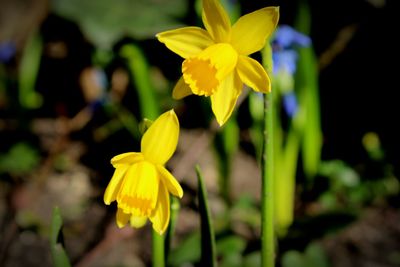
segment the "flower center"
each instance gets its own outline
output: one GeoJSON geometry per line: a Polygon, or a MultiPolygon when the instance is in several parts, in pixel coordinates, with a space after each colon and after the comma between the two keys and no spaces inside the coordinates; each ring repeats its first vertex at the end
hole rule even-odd
{"type": "Polygon", "coordinates": [[[233,48],[230,44],[223,43],[219,43],[208,47],[196,56],[185,60],[182,65],[183,78],[184,78],[186,84],[188,84],[194,94],[209,96],[213,94],[218,88],[222,80],[224,80],[234,69],[236,65],[238,56],[237,52],[233,48]]]}

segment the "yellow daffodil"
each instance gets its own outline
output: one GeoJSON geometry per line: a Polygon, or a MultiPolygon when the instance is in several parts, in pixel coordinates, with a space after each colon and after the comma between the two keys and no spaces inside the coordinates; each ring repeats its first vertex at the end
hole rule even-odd
{"type": "Polygon", "coordinates": [[[243,83],[250,87],[257,92],[266,93],[271,90],[270,79],[261,64],[248,56],[262,49],[266,40],[275,29],[279,18],[279,7],[266,7],[243,16],[232,26],[226,12],[217,0],[203,0],[202,20],[206,30],[198,27],[186,27],[157,34],[158,40],[163,43],[172,51],[184,58],[182,69],[183,74],[173,90],[173,98],[180,99],[191,94],[210,96],[212,109],[219,124],[223,125],[230,116],[235,106],[238,96],[242,93],[243,83]]]}
{"type": "Polygon", "coordinates": [[[124,227],[129,220],[132,227],[139,227],[143,226],[148,218],[152,223],[154,230],[160,234],[164,232],[168,225],[170,217],[170,206],[169,193],[181,198],[183,194],[181,186],[173,176],[164,166],[176,149],[179,135],[179,122],[173,109],[164,113],[157,119],[154,122],[145,133],[141,141],[141,153],[131,152],[118,155],[111,159],[111,163],[115,169],[114,174],[109,183],[104,194],[104,201],[107,205],[116,200],[118,207],[116,218],[117,226],[124,227]]]}

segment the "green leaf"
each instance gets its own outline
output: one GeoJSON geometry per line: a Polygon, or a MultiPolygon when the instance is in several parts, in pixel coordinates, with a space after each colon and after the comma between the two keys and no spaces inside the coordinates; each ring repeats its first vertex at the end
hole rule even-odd
{"type": "Polygon", "coordinates": [[[189,236],[176,248],[172,250],[168,257],[168,265],[170,266],[177,267],[182,265],[186,263],[191,263],[199,261],[201,254],[200,241],[201,243],[200,236],[200,232],[194,232],[189,236]]]}
{"type": "Polygon", "coordinates": [[[261,255],[260,251],[256,251],[246,255],[246,256],[243,261],[243,267],[257,267],[261,266],[261,255]]]}
{"type": "Polygon", "coordinates": [[[198,196],[199,204],[199,209],[201,222],[201,266],[215,267],[217,266],[216,255],[216,250],[215,237],[211,217],[211,215],[207,199],[207,193],[202,174],[199,166],[196,166],[196,172],[198,179],[198,184],[199,192],[198,196]]]}
{"type": "Polygon", "coordinates": [[[159,114],[159,103],[156,97],[154,87],[151,82],[149,70],[149,66],[145,56],[139,47],[133,44],[129,44],[122,47],[120,52],[121,56],[127,60],[129,69],[131,73],[138,95],[140,104],[141,116],[152,119],[156,119],[159,114]]]}
{"type": "Polygon", "coordinates": [[[235,119],[230,119],[224,126],[220,132],[218,132],[215,138],[215,146],[217,154],[219,175],[219,189],[224,199],[227,203],[230,203],[231,184],[230,180],[231,174],[231,169],[233,158],[238,148],[239,144],[239,127],[235,119]]]}
{"type": "Polygon", "coordinates": [[[316,243],[312,243],[307,246],[305,253],[307,265],[309,267],[329,267],[329,261],[325,252],[321,246],[316,243]]]}
{"type": "Polygon", "coordinates": [[[51,247],[51,253],[54,264],[55,267],[70,267],[71,265],[62,243],[63,237],[62,239],[62,234],[61,230],[63,222],[62,219],[59,208],[55,207],[53,210],[51,229],[50,243],[51,247]]]}
{"type": "Polygon", "coordinates": [[[307,266],[307,263],[305,258],[300,252],[296,251],[287,251],[282,257],[282,267],[309,267],[311,266],[307,266]]]}
{"type": "Polygon", "coordinates": [[[188,4],[186,0],[116,0],[112,1],[104,0],[98,0],[94,1],[88,0],[51,0],[52,10],[59,15],[74,21],[79,24],[87,38],[99,47],[108,49],[120,39],[127,35],[131,36],[137,39],[153,38],[157,32],[184,26],[177,20],[186,14],[188,4]]]}
{"type": "Polygon", "coordinates": [[[42,98],[35,90],[37,75],[39,70],[43,46],[42,41],[40,37],[37,33],[33,33],[30,37],[24,49],[20,64],[18,76],[19,88],[19,100],[22,107],[30,109],[31,108],[38,108],[42,103],[42,98]]]}
{"type": "Polygon", "coordinates": [[[227,236],[227,237],[220,239],[216,242],[216,246],[218,253],[218,254],[225,255],[233,254],[237,253],[241,254],[244,250],[246,246],[246,241],[242,238],[238,236],[227,236]]]}
{"type": "Polygon", "coordinates": [[[37,167],[39,163],[40,157],[37,151],[27,144],[25,143],[18,143],[13,145],[7,154],[0,155],[0,172],[7,172],[14,175],[23,175],[30,172],[37,167]]]}
{"type": "Polygon", "coordinates": [[[172,239],[175,233],[175,230],[178,216],[180,208],[180,204],[178,199],[172,195],[171,199],[170,210],[171,210],[170,217],[170,221],[167,233],[165,239],[165,254],[168,260],[168,257],[172,243],[172,239]]]}

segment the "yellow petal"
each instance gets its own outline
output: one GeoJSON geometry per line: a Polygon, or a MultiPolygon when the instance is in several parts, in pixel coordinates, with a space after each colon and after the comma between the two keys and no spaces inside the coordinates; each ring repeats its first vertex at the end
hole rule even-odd
{"type": "Polygon", "coordinates": [[[116,222],[118,227],[120,228],[124,227],[127,223],[131,216],[130,214],[124,213],[122,209],[118,208],[116,215],[116,222]]]}
{"type": "Polygon", "coordinates": [[[172,109],[159,116],[145,133],[141,141],[141,150],[146,160],[152,161],[152,163],[164,165],[169,159],[172,155],[176,149],[177,144],[179,136],[179,122],[177,117],[173,109],[172,109]]]}
{"type": "Polygon", "coordinates": [[[231,43],[238,53],[242,55],[248,55],[253,53],[262,49],[264,45],[266,40],[271,34],[275,29],[279,19],[279,7],[266,7],[243,16],[234,24],[232,28],[231,39],[231,43]]]}
{"type": "Polygon", "coordinates": [[[126,173],[117,196],[118,207],[125,213],[140,217],[146,216],[150,216],[157,204],[158,192],[159,184],[160,180],[155,166],[151,162],[143,161],[130,166],[126,173]]]}
{"type": "Polygon", "coordinates": [[[183,98],[187,96],[192,94],[192,92],[190,88],[185,82],[182,76],[178,81],[173,90],[172,95],[173,98],[178,100],[183,98]]]}
{"type": "Polygon", "coordinates": [[[183,192],[182,188],[179,183],[175,178],[167,169],[160,165],[159,166],[158,164],[157,169],[164,184],[167,188],[169,192],[176,196],[180,198],[182,198],[183,194],[183,192]]]}
{"type": "Polygon", "coordinates": [[[131,165],[135,163],[143,160],[143,156],[141,153],[133,152],[129,152],[127,153],[119,154],[111,159],[111,164],[116,168],[117,164],[118,165],[126,164],[131,165]]]}
{"type": "Polygon", "coordinates": [[[140,228],[142,227],[146,224],[147,220],[147,217],[141,217],[131,216],[130,221],[131,228],[132,227],[136,228],[140,228]]]}
{"type": "Polygon", "coordinates": [[[271,88],[271,84],[270,79],[262,65],[257,61],[249,57],[245,56],[240,56],[238,60],[237,69],[240,79],[247,85],[256,91],[262,93],[266,93],[270,92],[271,88]]]}
{"type": "Polygon", "coordinates": [[[115,200],[117,195],[119,191],[125,174],[129,167],[129,165],[121,165],[115,170],[113,175],[105,191],[103,199],[105,204],[108,205],[115,200]]]}
{"type": "Polygon", "coordinates": [[[168,225],[170,218],[170,205],[169,194],[167,189],[161,182],[160,185],[159,189],[158,200],[156,208],[153,214],[149,218],[152,223],[153,228],[156,232],[160,234],[160,235],[164,233],[168,225]]]}
{"type": "Polygon", "coordinates": [[[156,35],[159,41],[165,44],[170,50],[184,58],[186,58],[197,55],[199,53],[207,47],[213,44],[213,42],[208,32],[198,27],[185,27],[179,29],[162,32],[156,35]]]}
{"type": "Polygon", "coordinates": [[[203,22],[205,27],[215,42],[229,42],[230,38],[230,34],[231,24],[228,16],[226,12],[221,5],[218,0],[203,0],[202,3],[203,8],[202,17],[203,22]]]}
{"type": "Polygon", "coordinates": [[[186,84],[188,84],[192,92],[197,95],[201,95],[210,96],[216,91],[220,84],[234,69],[236,65],[238,55],[231,45],[226,43],[219,43],[209,47],[196,56],[185,60],[182,65],[183,78],[184,78],[186,84]]]}
{"type": "Polygon", "coordinates": [[[231,115],[236,103],[237,99],[240,94],[242,90],[243,84],[240,80],[236,72],[234,72],[226,78],[216,92],[211,97],[212,110],[220,126],[221,126],[228,120],[231,115]]]}

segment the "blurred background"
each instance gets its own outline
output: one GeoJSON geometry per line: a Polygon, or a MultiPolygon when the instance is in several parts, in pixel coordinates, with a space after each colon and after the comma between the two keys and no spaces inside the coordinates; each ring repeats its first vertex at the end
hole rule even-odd
{"type": "MultiPolygon", "coordinates": [[[[216,237],[219,266],[260,266],[260,163],[262,123],[262,97],[246,89],[230,121],[222,128],[216,127],[208,99],[193,96],[177,101],[172,99],[171,92],[181,73],[182,60],[155,39],[155,33],[184,26],[202,26],[199,0],[120,0],[116,1],[62,0],[0,0],[0,266],[54,266],[51,257],[51,227],[53,207],[59,207],[63,222],[63,245],[73,266],[151,266],[151,224],[142,229],[117,228],[115,224],[116,205],[105,206],[101,198],[114,170],[109,160],[117,154],[139,150],[143,118],[155,119],[162,112],[174,108],[182,125],[178,150],[167,166],[182,184],[185,194],[182,200],[172,202],[175,210],[174,235],[168,238],[167,266],[200,266],[200,222],[197,181],[194,166],[200,164],[205,179],[216,237]]],[[[274,68],[266,60],[269,50],[253,55],[270,70],[274,85],[275,135],[275,204],[277,223],[277,266],[288,267],[337,266],[400,267],[399,152],[400,132],[395,125],[398,107],[396,94],[398,51],[393,32],[395,25],[395,0],[301,1],[223,0],[223,4],[233,21],[242,15],[266,6],[280,6],[281,15],[277,32],[271,39],[274,68]]]]}

